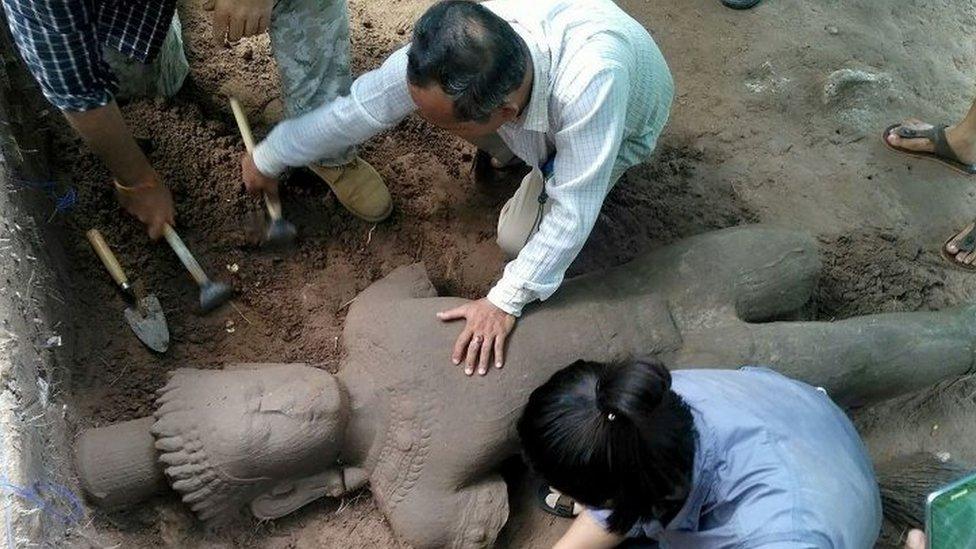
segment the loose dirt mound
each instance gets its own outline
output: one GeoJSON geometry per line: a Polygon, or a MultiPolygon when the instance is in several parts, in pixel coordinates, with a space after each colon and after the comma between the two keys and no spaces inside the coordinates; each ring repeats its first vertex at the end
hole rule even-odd
{"type": "Polygon", "coordinates": [[[894,231],[865,229],[837,236],[821,238],[823,269],[815,300],[817,317],[825,319],[839,319],[874,313],[941,309],[955,303],[946,291],[947,272],[938,255],[910,238],[900,238],[894,231]]]}

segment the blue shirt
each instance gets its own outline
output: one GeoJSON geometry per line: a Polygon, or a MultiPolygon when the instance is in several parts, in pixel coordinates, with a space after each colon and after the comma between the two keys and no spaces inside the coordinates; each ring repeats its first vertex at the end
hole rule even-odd
{"type": "MultiPolygon", "coordinates": [[[[744,368],[740,370],[674,370],[672,388],[690,406],[698,436],[691,491],[685,505],[665,529],[658,521],[637,524],[628,536],[653,538],[664,548],[817,548],[856,549],[873,547],[881,526],[881,501],[872,465],[863,443],[846,415],[820,390],[763,368],[744,368]]],[[[591,510],[590,514],[605,526],[609,510],[591,510]]]]}

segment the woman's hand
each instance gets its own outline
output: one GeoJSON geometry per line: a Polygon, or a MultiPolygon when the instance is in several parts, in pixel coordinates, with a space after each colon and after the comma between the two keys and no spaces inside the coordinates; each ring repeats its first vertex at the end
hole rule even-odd
{"type": "Polygon", "coordinates": [[[612,549],[625,540],[624,536],[609,532],[602,527],[589,513],[584,511],[575,519],[570,527],[560,540],[554,545],[553,549],[612,549]]]}

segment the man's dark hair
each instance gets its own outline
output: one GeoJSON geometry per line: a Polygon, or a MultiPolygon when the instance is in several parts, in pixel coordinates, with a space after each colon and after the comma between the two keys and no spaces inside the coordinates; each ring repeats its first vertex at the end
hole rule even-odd
{"type": "Polygon", "coordinates": [[[527,47],[509,24],[486,8],[469,0],[446,0],[431,7],[414,25],[412,42],[408,54],[407,80],[413,85],[423,87],[436,83],[453,101],[454,116],[459,121],[484,122],[524,80],[528,64],[527,47]]]}
{"type": "Polygon", "coordinates": [[[610,508],[609,527],[615,533],[624,534],[639,521],[659,520],[666,525],[681,508],[690,491],[697,435],[690,410],[682,398],[671,390],[671,375],[664,365],[646,362],[612,364],[578,361],[556,373],[532,393],[517,426],[524,455],[530,466],[554,488],[588,507],[610,508]]]}

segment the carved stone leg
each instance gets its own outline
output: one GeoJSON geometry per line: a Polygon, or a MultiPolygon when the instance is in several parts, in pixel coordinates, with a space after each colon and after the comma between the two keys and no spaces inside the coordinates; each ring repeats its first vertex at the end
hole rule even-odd
{"type": "Polygon", "coordinates": [[[568,281],[546,305],[551,308],[553,303],[576,303],[613,296],[622,298],[652,293],[664,297],[671,305],[678,324],[682,329],[709,325],[716,319],[737,317],[749,321],[760,321],[778,317],[797,310],[809,300],[816,283],[821,266],[815,241],[805,233],[759,226],[750,226],[723,230],[684,239],[672,245],[647,253],[624,265],[568,281]]]}
{"type": "Polygon", "coordinates": [[[779,322],[764,324],[729,323],[722,327],[689,334],[682,351],[675,361],[677,367],[734,367],[744,365],[769,366],[787,375],[827,389],[835,400],[849,404],[858,404],[883,399],[933,384],[943,379],[972,371],[976,354],[976,307],[970,307],[934,312],[880,314],[834,322],[779,322]]]}
{"type": "Polygon", "coordinates": [[[431,548],[480,549],[491,547],[508,517],[509,510],[506,484],[499,475],[491,475],[476,483],[456,490],[438,486],[432,481],[420,481],[404,494],[389,493],[377,488],[377,481],[373,481],[373,492],[395,531],[405,541],[417,549],[431,548]]]}

